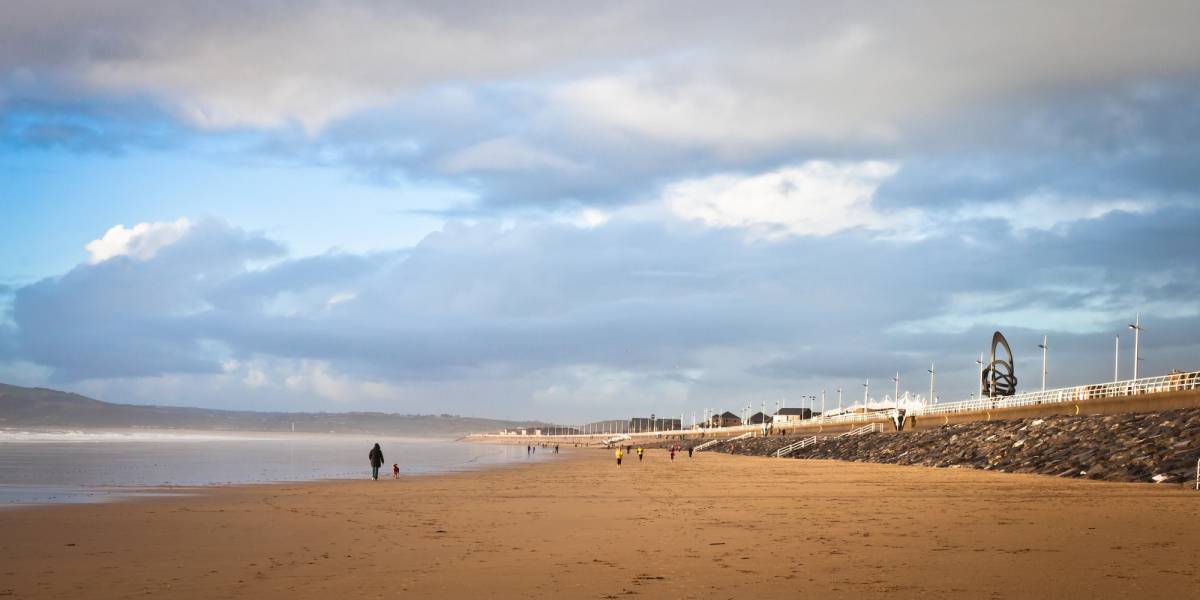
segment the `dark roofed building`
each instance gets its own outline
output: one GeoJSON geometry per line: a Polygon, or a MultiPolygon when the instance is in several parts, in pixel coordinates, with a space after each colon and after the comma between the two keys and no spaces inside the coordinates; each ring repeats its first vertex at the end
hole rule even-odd
{"type": "Polygon", "coordinates": [[[768,423],[772,422],[772,417],[762,412],[757,412],[751,416],[749,420],[749,424],[761,424],[768,423]]]}
{"type": "Polygon", "coordinates": [[[732,412],[727,411],[721,414],[713,415],[710,419],[710,426],[715,427],[723,427],[740,426],[742,423],[742,419],[732,412]]]}
{"type": "Polygon", "coordinates": [[[782,408],[775,413],[774,422],[798,421],[812,418],[813,414],[811,408],[782,408]]]}

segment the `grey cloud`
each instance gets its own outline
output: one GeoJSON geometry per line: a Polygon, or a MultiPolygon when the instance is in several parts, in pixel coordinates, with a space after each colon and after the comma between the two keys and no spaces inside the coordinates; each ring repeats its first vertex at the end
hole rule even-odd
{"type": "MultiPolygon", "coordinates": [[[[1200,212],[1184,209],[1147,215],[1115,215],[1053,233],[1019,235],[1000,229],[988,244],[951,234],[917,243],[886,242],[852,232],[824,238],[798,238],[776,243],[748,243],[734,232],[619,220],[591,230],[552,224],[449,226],[400,254],[318,256],[283,260],[262,269],[246,261],[282,257],[278,243],[213,222],[145,261],[117,258],[23,287],[16,292],[16,355],[50,368],[62,380],[217,374],[226,361],[323,361],[344,377],[386,382],[420,396],[460,385],[480,391],[489,382],[509,395],[491,401],[519,405],[541,388],[588,380],[574,370],[620,373],[650,395],[655,386],[683,386],[690,397],[710,399],[822,382],[849,387],[859,378],[879,379],[896,370],[921,374],[931,360],[962,371],[946,393],[971,392],[969,359],[983,348],[992,328],[1003,328],[1025,357],[1043,332],[1054,338],[1056,371],[1103,376],[1118,321],[1086,335],[1051,326],[1036,332],[1017,314],[961,331],[897,330],[895,325],[973,309],[951,303],[957,293],[994,294],[1007,300],[988,308],[1002,315],[1019,308],[1045,313],[1096,310],[1130,313],[1148,302],[1170,302],[1197,315],[1194,256],[1200,255],[1194,232],[1200,212]],[[1120,248],[1107,241],[1120,238],[1143,240],[1120,248]],[[285,311],[274,304],[281,295],[293,296],[285,311]],[[327,302],[338,291],[353,292],[340,303],[327,302]],[[1140,274],[1171,273],[1164,283],[1140,274]]],[[[1155,356],[1146,368],[1186,365],[1200,316],[1158,321],[1174,330],[1147,347],[1155,356]]],[[[454,407],[478,406],[463,398],[445,398],[454,407]]]]}
{"type": "Polygon", "coordinates": [[[1198,7],[1188,2],[1156,3],[1152,9],[1128,2],[961,4],[806,3],[753,6],[683,3],[607,5],[601,14],[563,3],[529,2],[499,10],[487,3],[423,4],[280,2],[227,3],[201,11],[184,2],[60,2],[12,10],[0,28],[0,114],[32,114],[69,102],[96,122],[55,118],[7,129],[10,143],[53,144],[83,150],[167,143],[182,130],[142,139],[121,125],[148,111],[203,130],[259,130],[257,148],[315,162],[336,162],[376,182],[446,181],[478,193],[483,211],[637,202],[666,180],[723,170],[760,170],[813,158],[889,158],[909,165],[881,201],[944,204],[1051,189],[1063,194],[1193,193],[1196,81],[1200,68],[1200,46],[1191,30],[1198,7]],[[542,167],[506,171],[446,169],[453,156],[495,139],[511,139],[537,151],[542,167]],[[605,84],[583,97],[586,107],[562,90],[592,82],[605,84]]]}
{"type": "Polygon", "coordinates": [[[206,291],[218,282],[243,270],[246,261],[278,256],[283,250],[278,244],[230,227],[219,221],[198,222],[184,239],[159,251],[157,255],[143,262],[120,255],[95,265],[81,265],[60,277],[46,279],[16,290],[12,316],[18,327],[17,341],[22,357],[53,368],[64,379],[145,375],[175,372],[212,372],[219,368],[189,325],[195,315],[207,309],[206,291]]]}

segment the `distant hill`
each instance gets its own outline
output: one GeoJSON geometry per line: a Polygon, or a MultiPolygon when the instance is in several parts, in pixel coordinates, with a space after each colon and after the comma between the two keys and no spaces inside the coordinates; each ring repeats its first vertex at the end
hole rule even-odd
{"type": "Polygon", "coordinates": [[[269,431],[291,431],[293,423],[297,432],[367,433],[419,437],[456,437],[470,433],[491,431],[536,423],[441,415],[407,415],[368,412],[328,413],[254,412],[166,406],[113,404],[71,393],[42,388],[30,388],[0,384],[0,427],[145,428],[203,430],[269,431]]]}

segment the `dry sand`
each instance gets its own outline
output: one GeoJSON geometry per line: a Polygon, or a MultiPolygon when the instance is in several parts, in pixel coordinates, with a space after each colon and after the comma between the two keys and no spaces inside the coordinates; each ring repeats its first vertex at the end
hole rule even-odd
{"type": "Polygon", "coordinates": [[[607,451],[579,450],[555,462],[458,475],[391,480],[216,488],[192,496],[140,500],[109,505],[55,506],[0,511],[0,596],[27,598],[118,598],[154,596],[176,598],[766,598],[1195,598],[1200,585],[1200,493],[1182,489],[959,470],[697,454],[669,462],[664,451],[652,451],[618,469],[607,451]]]}

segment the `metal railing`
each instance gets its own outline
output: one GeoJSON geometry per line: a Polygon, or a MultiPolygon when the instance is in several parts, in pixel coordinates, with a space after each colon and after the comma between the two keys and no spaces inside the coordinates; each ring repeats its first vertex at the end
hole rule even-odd
{"type": "Polygon", "coordinates": [[[936,405],[928,405],[910,410],[908,414],[916,416],[994,410],[1044,404],[1076,403],[1091,400],[1176,391],[1200,389],[1200,371],[1187,373],[1176,373],[1167,375],[1108,383],[1086,385],[1060,389],[1025,393],[1006,397],[986,398],[936,405]]]}
{"type": "Polygon", "coordinates": [[[741,434],[735,437],[722,439],[711,440],[693,447],[693,451],[698,451],[706,449],[721,443],[736,441],[750,437],[754,435],[753,431],[741,434]]]}
{"type": "MultiPolygon", "coordinates": [[[[1152,377],[1026,393],[1003,397],[974,399],[949,403],[905,407],[905,416],[924,416],[1008,409],[1034,405],[1059,404],[1076,404],[1093,400],[1177,391],[1200,389],[1200,370],[1152,377]]],[[[783,429],[878,422],[897,419],[901,412],[896,408],[883,408],[791,421],[775,422],[772,427],[783,429]]],[[[746,436],[765,430],[759,423],[726,427],[698,428],[625,434],[630,438],[659,437],[666,435],[693,435],[699,433],[710,435],[729,435],[741,432],[746,436]]],[[[565,438],[594,438],[595,434],[572,433],[553,436],[565,438]]],[[[493,437],[504,438],[506,434],[480,434],[472,437],[493,437]]]]}
{"type": "Polygon", "coordinates": [[[884,431],[882,424],[878,423],[872,423],[844,432],[837,437],[851,437],[863,435],[869,433],[881,432],[884,431]]]}
{"type": "Polygon", "coordinates": [[[790,454],[801,449],[814,445],[819,441],[819,436],[813,436],[793,443],[781,448],[775,452],[775,457],[779,458],[790,454]]]}
{"type": "MultiPolygon", "coordinates": [[[[1160,376],[1026,393],[1005,397],[975,399],[958,402],[910,407],[906,409],[906,416],[922,416],[1014,408],[1033,405],[1078,403],[1099,399],[1131,396],[1154,393],[1200,389],[1200,371],[1177,373],[1160,376]]],[[[788,423],[788,425],[819,426],[896,419],[900,413],[897,409],[883,409],[871,411],[822,416],[788,423]]]]}

